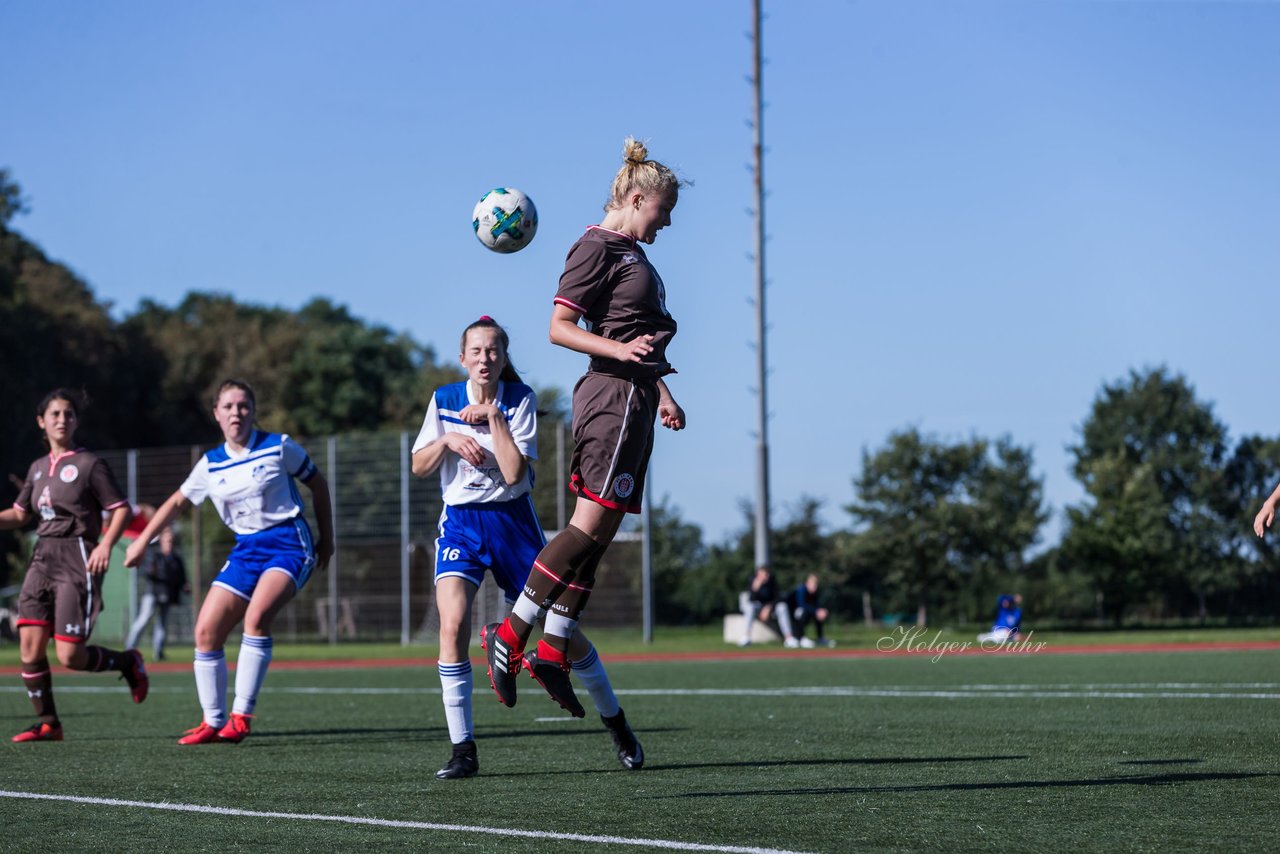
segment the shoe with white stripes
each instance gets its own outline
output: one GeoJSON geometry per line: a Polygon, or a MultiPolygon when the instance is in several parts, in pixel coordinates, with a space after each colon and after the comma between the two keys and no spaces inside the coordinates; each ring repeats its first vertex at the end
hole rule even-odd
{"type": "Polygon", "coordinates": [[[489,678],[492,689],[505,706],[513,708],[517,700],[516,676],[521,672],[523,652],[514,652],[502,638],[498,631],[502,623],[494,622],[483,627],[481,631],[481,646],[486,650],[489,678]]]}

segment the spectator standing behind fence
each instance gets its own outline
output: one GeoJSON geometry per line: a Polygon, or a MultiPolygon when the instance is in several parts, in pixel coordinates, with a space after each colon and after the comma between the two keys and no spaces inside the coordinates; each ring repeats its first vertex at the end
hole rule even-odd
{"type": "Polygon", "coordinates": [[[752,628],[757,617],[762,623],[766,623],[773,617],[775,605],[778,598],[778,588],[775,577],[769,567],[762,565],[755,569],[748,584],[748,589],[740,593],[739,606],[744,619],[742,636],[738,643],[742,647],[750,645],[752,628]]]}
{"type": "MultiPolygon", "coordinates": [[[[509,605],[519,598],[529,567],[546,542],[533,505],[530,461],[536,458],[537,406],[535,392],[521,381],[509,358],[507,332],[486,315],[463,330],[459,360],[469,379],[436,389],[413,447],[412,472],[422,478],[439,469],[444,505],[438,524],[435,559],[436,600],[440,618],[438,673],[453,754],[436,775],[441,780],[473,777],[479,769],[472,714],[473,676],[469,656],[473,602],[486,571],[491,573],[509,605]]],[[[575,632],[569,643],[573,672],[586,685],[601,719],[611,734],[623,766],[636,771],[643,765],[643,752],[624,716],[598,653],[582,632],[575,632]]]]}
{"type": "Polygon", "coordinates": [[[833,647],[835,642],[825,637],[825,624],[831,612],[822,604],[823,596],[819,576],[815,573],[809,573],[803,582],[787,593],[778,604],[778,618],[785,634],[784,645],[789,648],[822,646],[833,647]],[[810,622],[815,626],[815,639],[808,638],[805,633],[810,622]]]}
{"type": "Polygon", "coordinates": [[[225,441],[203,455],[179,489],[159,508],[147,527],[127,549],[125,565],[137,567],[148,543],[185,507],[211,499],[225,525],[235,533],[236,543],[205,597],[196,621],[194,676],[204,719],[177,741],[182,745],[241,741],[250,733],[250,723],[273,652],[271,629],[275,617],[306,583],[314,567],[325,570],[334,548],[331,496],[327,483],[303,448],[286,435],[270,433],[254,428],[256,405],[253,390],[246,382],[231,379],[220,384],[212,411],[225,441]],[[228,634],[243,620],[244,624],[235,680],[235,700],[229,720],[226,708],[227,668],[224,647],[228,634]],[[294,479],[311,489],[320,539],[314,543],[294,479]]]}
{"type": "Polygon", "coordinates": [[[182,559],[175,549],[175,533],[172,526],[166,526],[160,533],[156,542],[147,545],[139,567],[140,573],[146,581],[147,587],[141,598],[137,616],[130,630],[125,647],[135,647],[148,623],[154,616],[154,623],[152,639],[153,660],[159,661],[164,659],[164,650],[168,632],[168,621],[171,608],[180,603],[182,594],[187,588],[186,570],[182,559]]]}
{"type": "Polygon", "coordinates": [[[978,635],[978,642],[984,642],[1002,643],[1008,640],[1016,640],[1020,632],[1021,610],[1022,596],[1018,594],[1004,594],[997,598],[997,613],[990,632],[978,635]]]}
{"type": "Polygon", "coordinates": [[[62,741],[64,732],[54,703],[52,676],[46,650],[52,637],[58,660],[68,669],[92,672],[117,671],[127,681],[135,704],[145,701],[150,683],[138,650],[118,651],[87,643],[102,607],[102,576],[109,569],[110,553],[129,520],[129,506],[106,462],[75,443],[81,396],[66,389],[57,389],[47,394],[37,407],[36,420],[49,453],[33,461],[13,507],[0,511],[0,529],[20,528],[35,516],[37,538],[22,585],[18,607],[21,677],[38,719],[34,725],[11,738],[13,742],[62,741]]]}

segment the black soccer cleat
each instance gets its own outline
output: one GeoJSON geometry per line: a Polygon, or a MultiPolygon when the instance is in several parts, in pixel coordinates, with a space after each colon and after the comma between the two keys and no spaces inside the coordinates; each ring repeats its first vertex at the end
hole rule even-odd
{"type": "Polygon", "coordinates": [[[524,655],[524,665],[531,675],[560,706],[574,717],[579,718],[585,717],[585,710],[576,697],[569,675],[569,667],[539,660],[536,649],[524,655]]]}
{"type": "Polygon", "coordinates": [[[522,657],[521,652],[513,652],[497,631],[502,623],[494,622],[483,627],[481,631],[481,647],[486,650],[489,680],[493,690],[503,704],[508,707],[514,707],[517,700],[516,676],[520,673],[522,657]]]}
{"type": "Polygon", "coordinates": [[[478,772],[479,767],[476,744],[472,739],[462,743],[453,745],[453,753],[446,765],[436,772],[436,778],[441,779],[461,779],[475,776],[478,772]]]}
{"type": "Polygon", "coordinates": [[[132,698],[135,703],[142,703],[147,697],[149,690],[149,679],[141,653],[136,649],[125,650],[126,661],[120,677],[125,680],[130,690],[132,698]]]}
{"type": "Polygon", "coordinates": [[[643,767],[644,759],[644,753],[642,747],[626,719],[621,707],[614,717],[601,716],[601,721],[609,731],[617,751],[618,758],[623,767],[629,770],[639,770],[643,767]]]}

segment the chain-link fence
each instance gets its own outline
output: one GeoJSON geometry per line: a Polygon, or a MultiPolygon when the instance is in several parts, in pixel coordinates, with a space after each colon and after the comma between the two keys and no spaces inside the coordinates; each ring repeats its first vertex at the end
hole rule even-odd
{"type": "MultiPolygon", "coordinates": [[[[274,635],[286,639],[343,641],[434,642],[439,624],[434,599],[434,542],[442,506],[438,475],[417,479],[410,473],[410,433],[363,433],[300,441],[329,482],[333,498],[336,552],[326,573],[317,573],[275,621],[274,635]]],[[[592,624],[650,628],[645,619],[647,597],[643,594],[644,517],[626,523],[600,566],[590,606],[592,624]]],[[[175,609],[169,628],[172,641],[189,641],[203,595],[235,541],[208,503],[187,510],[177,522],[177,548],[187,566],[192,593],[186,607],[175,609]]],[[[183,446],[98,453],[110,464],[133,504],[160,505],[183,481],[205,448],[183,446]]],[[[563,423],[547,424],[541,447],[553,449],[536,464],[534,503],[549,538],[565,524],[575,497],[567,491],[567,454],[563,423]]],[[[108,573],[104,610],[94,633],[104,639],[123,637],[136,611],[140,590],[135,573],[119,570],[108,573]]],[[[488,577],[477,594],[473,615],[474,630],[506,613],[500,590],[488,577]]],[[[315,532],[314,512],[307,489],[302,489],[309,522],[315,532]]]]}

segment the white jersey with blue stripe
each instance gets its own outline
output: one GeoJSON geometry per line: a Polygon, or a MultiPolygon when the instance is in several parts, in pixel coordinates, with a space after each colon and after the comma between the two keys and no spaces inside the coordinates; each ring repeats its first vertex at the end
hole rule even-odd
{"type": "MultiPolygon", "coordinates": [[[[472,438],[484,449],[485,457],[480,466],[474,466],[454,453],[448,452],[443,456],[439,471],[444,503],[454,506],[485,502],[505,502],[528,494],[532,487],[532,467],[527,467],[524,477],[517,484],[506,484],[493,450],[493,439],[487,423],[471,424],[464,422],[458,415],[467,406],[476,402],[467,380],[438,388],[433,395],[420,432],[412,448],[414,453],[448,433],[461,433],[472,438]]],[[[499,382],[495,404],[506,417],[510,433],[518,450],[529,460],[537,459],[536,429],[537,407],[536,394],[525,384],[499,382]]]]}
{"type": "Polygon", "coordinates": [[[179,490],[194,505],[210,498],[223,522],[238,535],[253,534],[303,516],[303,503],[294,483],[294,478],[306,482],[316,475],[317,470],[304,449],[285,434],[277,434],[254,430],[245,449],[235,452],[224,444],[204,453],[179,490]]]}

